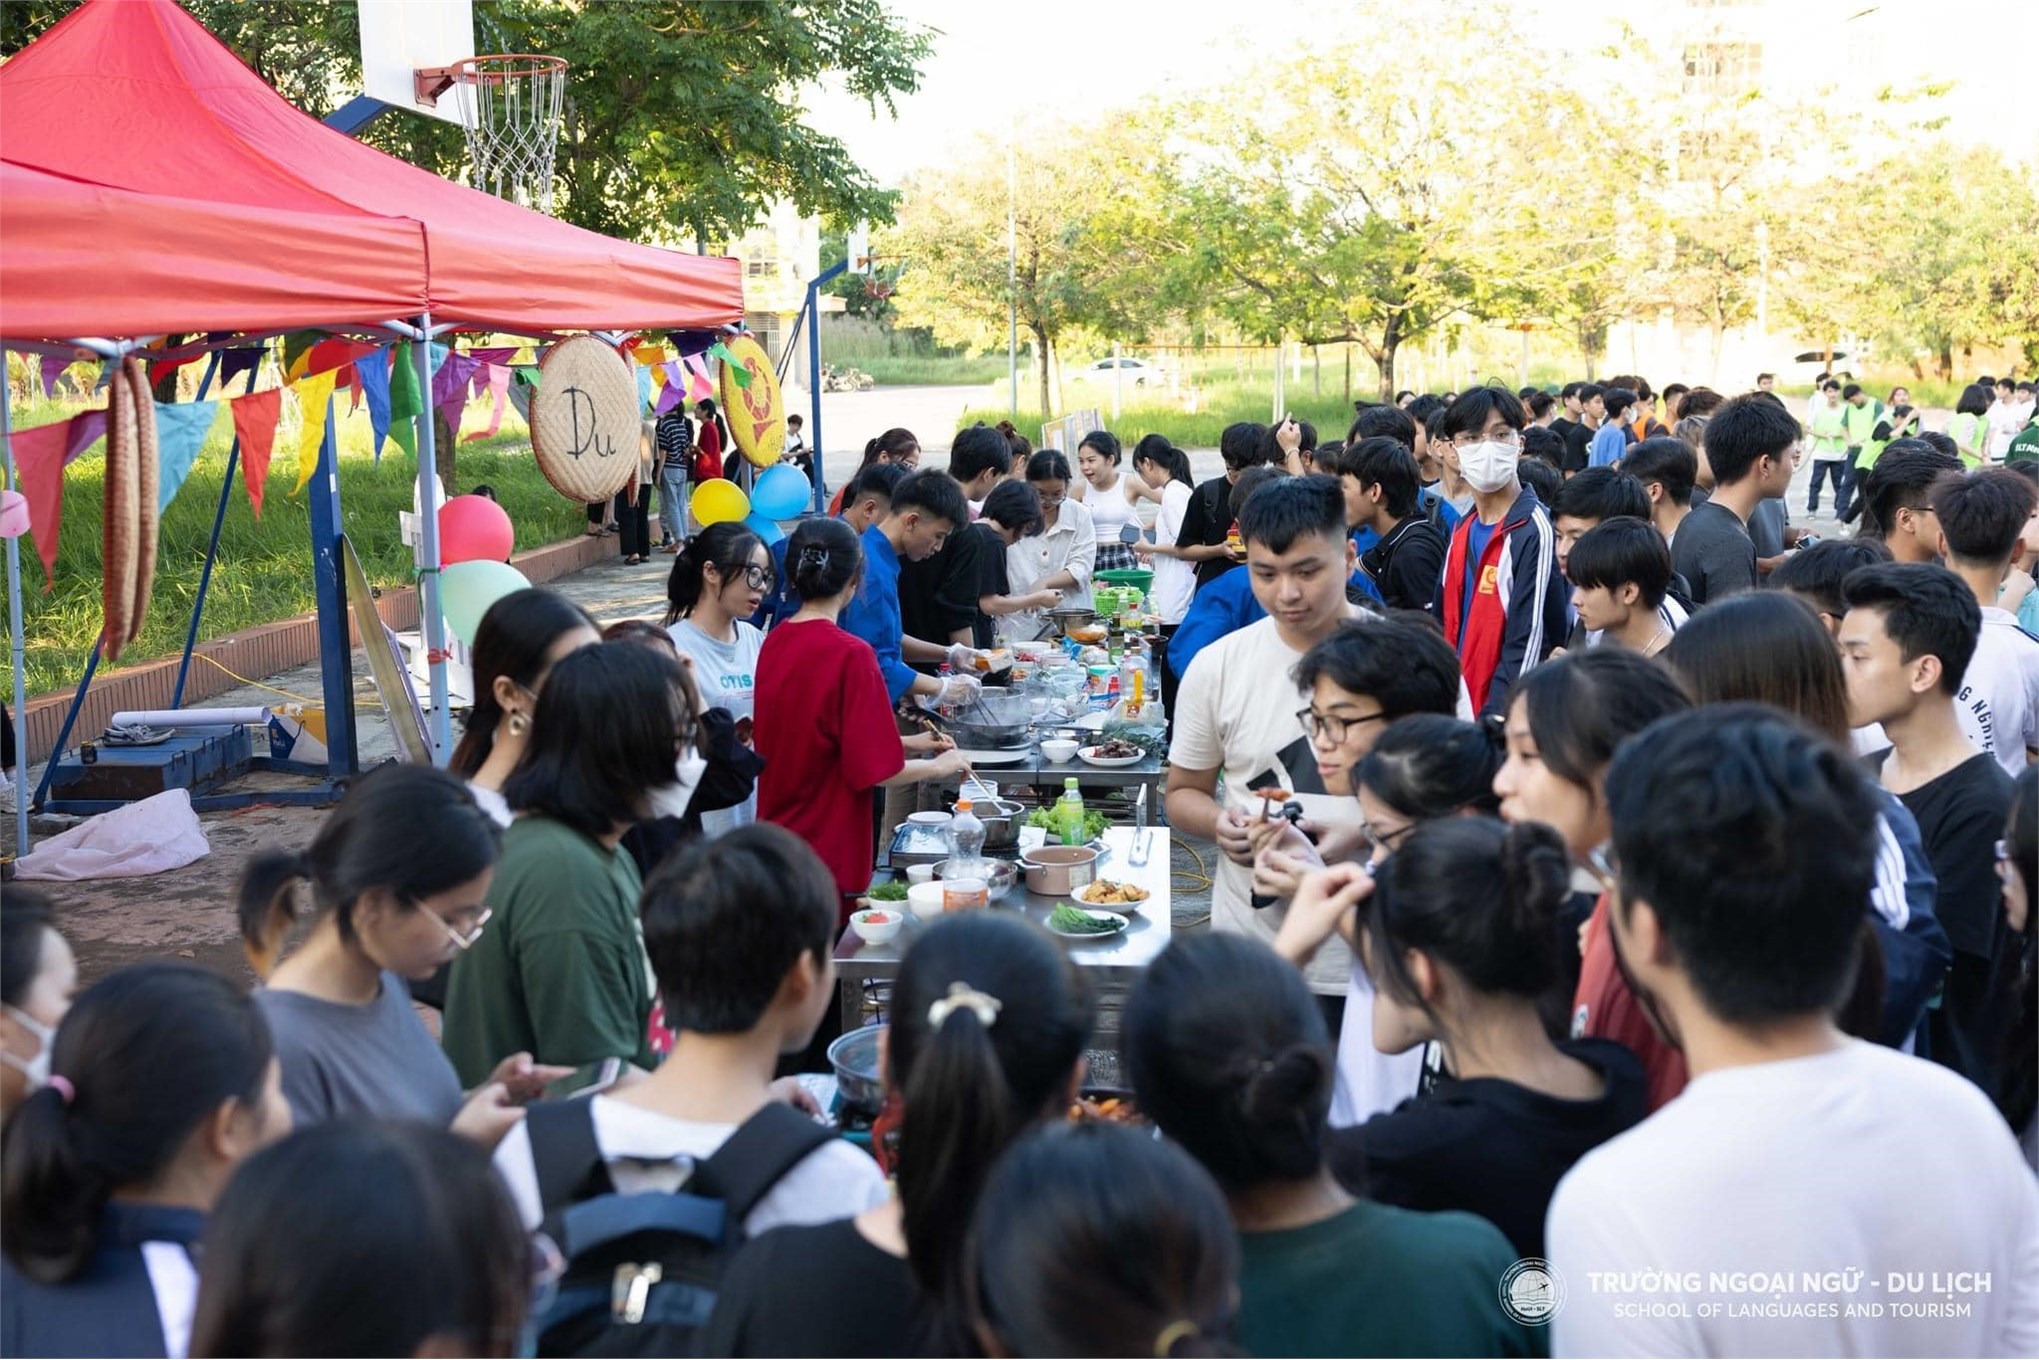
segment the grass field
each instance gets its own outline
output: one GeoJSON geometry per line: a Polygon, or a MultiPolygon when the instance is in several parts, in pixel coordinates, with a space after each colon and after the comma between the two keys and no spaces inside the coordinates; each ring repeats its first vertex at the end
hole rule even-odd
{"type": "Polygon", "coordinates": [[[948,385],[965,386],[982,386],[1004,377],[1008,368],[1003,358],[930,357],[926,356],[874,356],[866,359],[845,359],[840,361],[844,366],[857,368],[872,376],[880,385],[895,386],[948,385]]]}
{"type": "MultiPolygon", "coordinates": [[[[200,634],[202,640],[314,609],[309,530],[309,492],[295,500],[295,418],[287,414],[277,442],[259,523],[252,514],[237,470],[200,634]]],[[[65,469],[62,530],[52,589],[45,593],[42,565],[28,539],[22,540],[27,692],[32,695],[74,687],[102,624],[103,444],[65,469]]],[[[141,635],[121,656],[127,664],[181,652],[219,496],[233,427],[223,412],[178,496],[162,517],[159,562],[149,616],[141,635]]],[[[410,550],[400,542],[397,515],[414,504],[415,463],[391,442],[378,465],[373,457],[366,411],[338,419],[342,519],[371,582],[378,586],[411,585],[415,577],[410,550]]],[[[584,509],[557,494],[538,472],[523,424],[510,412],[498,437],[460,446],[450,496],[487,482],[511,517],[519,550],[560,540],[585,527],[584,509]]],[[[28,428],[70,415],[76,407],[26,402],[13,410],[17,425],[28,428]]],[[[469,432],[485,427],[487,404],[477,402],[466,418],[469,432]]]]}

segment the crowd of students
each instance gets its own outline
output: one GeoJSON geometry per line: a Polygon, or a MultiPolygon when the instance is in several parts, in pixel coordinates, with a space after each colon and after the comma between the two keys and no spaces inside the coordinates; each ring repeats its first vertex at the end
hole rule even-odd
{"type": "Polygon", "coordinates": [[[2039,641],[2018,626],[2039,541],[2039,461],[1971,468],[1896,411],[1796,419],[1777,397],[1616,381],[1524,396],[1492,387],[1363,408],[1340,443],[1294,421],[1225,430],[1222,475],[1198,484],[1166,438],[1036,451],[1010,426],[963,429],[936,470],[906,430],[878,437],[834,506],[774,544],[726,523],[675,545],[665,619],[611,625],[542,589],[500,600],[476,633],[474,707],[450,772],[396,765],[359,778],[303,850],[257,855],[237,885],[236,924],[263,985],[252,995],[193,964],[143,963],[77,989],[60,910],[11,884],[3,902],[0,1353],[13,1354],[1417,1355],[1977,1353],[2039,1351],[2039,1023],[2033,897],[2039,870],[2039,641]],[[911,709],[973,698],[981,649],[1039,633],[1046,608],[1085,599],[1097,571],[1148,560],[1165,626],[1171,828],[1217,845],[1210,929],[1182,931],[1122,1000],[1117,1047],[1144,1130],[1067,1123],[1099,1034],[1100,1001],[1058,942],[1009,912],[951,916],[916,932],[890,992],[882,1071],[897,1152],[888,1169],[819,1123],[805,1083],[840,1024],[834,953],[890,815],[963,762],[911,709]],[[1728,1293],[1720,1277],[1781,1269],[1986,1276],[1958,1310],[1921,1288],[1848,1313],[1728,1293]],[[1852,537],[1757,541],[1801,458],[1837,439],[1852,537]],[[1508,1292],[1527,1259],[1564,1300],[1508,1292]],[[436,1037],[412,999],[444,1007],[436,1037]]]}

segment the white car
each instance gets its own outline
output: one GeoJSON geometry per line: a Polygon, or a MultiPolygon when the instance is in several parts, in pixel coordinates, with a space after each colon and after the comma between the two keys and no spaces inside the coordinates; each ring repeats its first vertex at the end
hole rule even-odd
{"type": "Polygon", "coordinates": [[[1115,360],[1108,357],[1094,362],[1068,374],[1066,380],[1108,387],[1116,381],[1127,387],[1165,386],[1168,380],[1166,372],[1156,364],[1138,358],[1122,357],[1115,360]],[[1114,365],[1118,366],[1118,375],[1114,375],[1114,365]]]}

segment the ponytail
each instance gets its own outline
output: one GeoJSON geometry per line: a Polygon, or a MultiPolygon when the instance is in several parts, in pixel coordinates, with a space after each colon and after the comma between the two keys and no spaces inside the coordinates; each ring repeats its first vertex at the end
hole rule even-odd
{"type": "Polygon", "coordinates": [[[0,1216],[6,1220],[5,1255],[25,1276],[49,1285],[74,1279],[92,1256],[105,1206],[117,1191],[149,1186],[175,1161],[194,1130],[230,1100],[250,1105],[258,1119],[273,1052],[268,1026],[250,997],[210,970],[182,963],[149,963],[123,969],[90,988],[68,1012],[53,1041],[51,1081],[19,1105],[0,1134],[0,1216]]]}
{"type": "Polygon", "coordinates": [[[1489,817],[1450,817],[1419,824],[1379,871],[1378,886],[1367,916],[1375,985],[1406,1005],[1424,1005],[1404,958],[1406,950],[1417,949],[1452,969],[1476,993],[1540,999],[1562,977],[1557,917],[1569,899],[1570,865],[1567,849],[1559,833],[1540,823],[1504,824],[1489,817]]]}
{"type": "Polygon", "coordinates": [[[855,533],[842,520],[831,518],[809,518],[799,522],[788,541],[787,568],[794,594],[803,602],[832,598],[842,593],[859,574],[862,558],[861,546],[855,533]]]}
{"type": "Polygon", "coordinates": [[[1195,483],[1187,456],[1183,451],[1164,442],[1151,446],[1144,439],[1134,452],[1134,464],[1136,469],[1141,462],[1152,462],[1163,466],[1169,474],[1170,480],[1194,487],[1195,483]]]}
{"type": "Polygon", "coordinates": [[[897,1176],[910,1267],[955,1345],[968,1344],[963,1316],[962,1277],[971,1211],[987,1178],[1010,1144],[1028,1127],[1060,1115],[1095,1015],[1091,995],[1064,953],[1039,929],[1011,916],[972,912],[932,923],[908,951],[895,984],[888,1052],[891,1082],[903,1097],[897,1176]]]}
{"type": "Polygon", "coordinates": [[[258,977],[267,980],[277,961],[283,941],[296,917],[294,888],[298,883],[310,880],[314,870],[309,851],[288,852],[269,850],[258,853],[245,867],[237,893],[236,910],[241,937],[248,960],[258,977]]]}

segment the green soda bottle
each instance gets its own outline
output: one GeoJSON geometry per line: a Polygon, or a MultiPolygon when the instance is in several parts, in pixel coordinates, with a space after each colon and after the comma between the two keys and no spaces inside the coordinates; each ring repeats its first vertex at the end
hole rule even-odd
{"type": "Polygon", "coordinates": [[[1055,821],[1062,845],[1079,846],[1088,843],[1084,834],[1085,808],[1076,777],[1065,778],[1065,791],[1056,803],[1055,821]]]}

